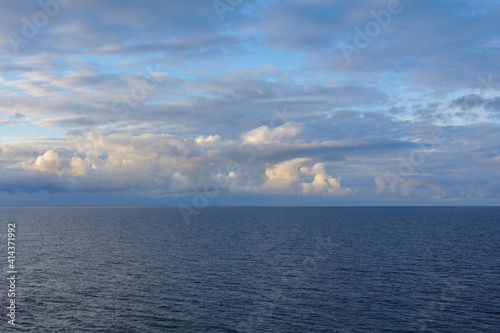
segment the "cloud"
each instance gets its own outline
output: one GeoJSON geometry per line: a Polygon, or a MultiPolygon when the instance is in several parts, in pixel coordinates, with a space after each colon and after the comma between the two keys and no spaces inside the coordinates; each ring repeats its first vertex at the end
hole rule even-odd
{"type": "Polygon", "coordinates": [[[57,173],[63,170],[63,161],[55,151],[49,150],[42,155],[38,156],[35,161],[33,165],[33,169],[43,172],[50,172],[57,173]]]}
{"type": "Polygon", "coordinates": [[[499,30],[499,5],[492,1],[401,1],[402,11],[394,16],[374,35],[367,36],[366,26],[381,22],[374,17],[387,10],[387,0],[369,0],[349,2],[315,0],[267,1],[244,1],[222,22],[210,1],[179,2],[154,0],[143,3],[131,1],[71,1],[59,7],[57,14],[14,50],[9,36],[23,34],[24,24],[42,10],[38,0],[6,3],[0,15],[0,27],[5,33],[0,40],[0,131],[0,191],[14,192],[89,193],[125,193],[138,197],[184,196],[204,188],[213,178],[228,179],[230,184],[222,190],[224,195],[296,195],[307,201],[314,197],[338,195],[347,201],[366,200],[453,200],[459,198],[497,198],[500,192],[494,179],[498,178],[500,107],[500,39],[494,32],[499,30]],[[341,48],[347,44],[357,46],[350,62],[345,58],[341,48]],[[440,129],[447,137],[437,142],[432,134],[440,129]],[[355,44],[355,39],[369,39],[364,47],[355,44]],[[423,163],[415,163],[417,154],[424,154],[423,163]],[[234,170],[227,167],[233,161],[240,165],[234,170]],[[402,172],[401,163],[414,162],[402,172]],[[384,178],[388,171],[396,181],[384,178]]]}
{"type": "MultiPolygon", "coordinates": [[[[340,178],[334,178],[326,173],[324,163],[313,164],[311,158],[297,158],[270,165],[268,158],[281,149],[291,149],[290,144],[274,146],[267,155],[263,154],[261,159],[250,163],[242,164],[240,171],[227,171],[227,164],[242,156],[238,148],[247,143],[243,141],[222,141],[219,135],[192,138],[161,134],[146,134],[118,133],[95,137],[91,136],[72,138],[60,143],[58,151],[51,149],[43,151],[43,146],[37,147],[43,152],[36,153],[29,151],[16,150],[13,144],[1,145],[4,158],[0,160],[2,167],[18,179],[25,177],[44,179],[43,185],[50,179],[57,184],[50,185],[51,191],[115,191],[134,190],[150,196],[164,196],[190,193],[195,188],[203,188],[214,176],[231,178],[232,182],[228,190],[237,193],[251,192],[280,194],[295,191],[305,194],[340,194],[344,193],[339,184],[340,178]],[[54,178],[48,178],[45,174],[53,174],[54,178]]],[[[299,132],[288,126],[275,128],[281,139],[290,131],[296,136],[299,132]]],[[[0,183],[11,184],[4,179],[0,183]]],[[[35,191],[34,184],[30,190],[35,191]]],[[[9,191],[16,190],[3,187],[9,191]]]]}
{"type": "Polygon", "coordinates": [[[221,140],[221,137],[218,135],[211,135],[207,137],[203,136],[199,136],[195,138],[196,143],[201,145],[206,144],[210,144],[215,143],[221,140]]]}
{"type": "MultiPolygon", "coordinates": [[[[343,141],[322,141],[310,134],[312,129],[321,133],[321,127],[317,128],[304,124],[298,127],[293,122],[272,128],[258,127],[244,133],[257,139],[249,140],[246,135],[224,140],[219,134],[196,136],[155,133],[137,133],[129,131],[63,138],[26,141],[26,139],[1,144],[0,167],[3,172],[0,178],[0,189],[12,193],[26,191],[30,193],[47,190],[51,192],[117,192],[132,191],[143,196],[158,197],[188,195],[195,189],[201,190],[216,177],[229,181],[229,186],[223,189],[223,193],[254,194],[336,195],[354,198],[375,195],[375,191],[386,197],[438,197],[443,199],[464,196],[457,183],[472,185],[480,176],[471,177],[468,170],[476,175],[494,175],[498,173],[497,162],[500,150],[491,139],[500,136],[497,125],[447,127],[445,136],[436,136],[426,123],[387,122],[386,117],[365,117],[363,123],[355,114],[343,113],[326,123],[343,141]],[[347,134],[353,129],[349,122],[358,119],[358,131],[365,133],[356,140],[347,134]],[[230,171],[226,165],[236,161],[240,167],[230,171]],[[405,135],[405,141],[393,139],[405,135]],[[455,185],[450,179],[459,179],[455,185]],[[384,170],[390,170],[388,177],[384,170]]],[[[480,192],[471,190],[471,195],[486,196],[480,192]]],[[[490,196],[498,195],[494,188],[488,192],[490,196]]]]}
{"type": "Polygon", "coordinates": [[[498,26],[498,7],[486,2],[477,2],[463,1],[459,2],[437,1],[430,3],[419,1],[399,1],[402,11],[390,17],[388,24],[381,25],[373,15],[387,10],[389,0],[373,0],[350,2],[317,1],[313,2],[296,1],[287,1],[259,2],[255,11],[260,14],[258,20],[248,22],[249,30],[254,34],[263,36],[272,47],[285,49],[289,52],[305,52],[315,59],[315,63],[327,70],[352,76],[356,76],[360,79],[379,79],[383,73],[390,71],[397,73],[398,79],[406,83],[417,80],[420,84],[435,86],[446,84],[450,87],[471,87],[477,85],[477,76],[497,72],[499,67],[494,60],[499,52],[497,37],[488,32],[498,26]],[[355,46],[354,40],[360,35],[359,40],[366,40],[364,47],[358,47],[349,63],[344,56],[341,48],[347,44],[355,46]],[[378,33],[371,37],[365,31],[370,22],[378,25],[378,33]],[[303,28],[299,31],[295,31],[298,24],[303,28]]]}
{"type": "Polygon", "coordinates": [[[339,195],[348,193],[349,189],[342,188],[340,184],[340,177],[334,178],[326,173],[324,163],[317,163],[309,167],[305,165],[311,164],[311,160],[306,158],[298,158],[280,163],[267,168],[265,174],[267,178],[264,189],[270,193],[288,193],[308,195],[332,194],[339,195]],[[308,182],[308,178],[313,180],[308,182]]]}
{"type": "Polygon", "coordinates": [[[287,123],[272,129],[265,125],[255,129],[242,135],[243,142],[249,144],[263,144],[278,143],[282,142],[287,141],[296,137],[301,131],[301,127],[296,124],[287,123]]]}
{"type": "Polygon", "coordinates": [[[309,161],[308,159],[304,158],[299,158],[284,162],[283,162],[266,169],[265,174],[267,178],[264,188],[271,193],[295,193],[299,184],[300,178],[300,166],[309,161]]]}
{"type": "Polygon", "coordinates": [[[302,193],[307,195],[310,194],[314,194],[318,195],[323,194],[328,194],[330,195],[335,194],[337,195],[342,194],[346,194],[350,190],[347,188],[342,188],[340,184],[341,177],[334,178],[326,173],[324,163],[316,163],[312,168],[305,167],[299,168],[302,173],[315,177],[311,183],[301,183],[302,193]]]}
{"type": "Polygon", "coordinates": [[[461,97],[451,101],[450,106],[453,107],[458,107],[462,109],[463,110],[469,110],[480,106],[484,104],[485,100],[484,98],[477,94],[469,94],[469,95],[461,97]]]}

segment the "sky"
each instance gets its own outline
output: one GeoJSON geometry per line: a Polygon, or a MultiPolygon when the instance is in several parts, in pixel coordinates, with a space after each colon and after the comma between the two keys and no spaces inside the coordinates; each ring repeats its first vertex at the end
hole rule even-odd
{"type": "Polygon", "coordinates": [[[2,1],[0,16],[0,205],[175,205],[203,207],[207,205],[498,205],[500,201],[500,5],[499,1],[389,0],[344,1],[324,0],[235,0],[143,1],[121,0],[2,1]]]}

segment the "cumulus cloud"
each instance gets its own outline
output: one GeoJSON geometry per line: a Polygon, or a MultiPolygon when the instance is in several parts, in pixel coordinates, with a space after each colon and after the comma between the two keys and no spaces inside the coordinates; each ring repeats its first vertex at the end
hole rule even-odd
{"type": "MultiPolygon", "coordinates": [[[[150,196],[162,196],[186,194],[197,188],[201,189],[208,183],[216,179],[226,179],[229,183],[227,191],[238,193],[261,193],[284,194],[291,193],[306,194],[346,194],[347,190],[340,186],[340,177],[334,178],[326,172],[324,163],[315,163],[312,158],[297,158],[273,164],[266,162],[265,154],[261,160],[241,165],[236,170],[228,170],[227,165],[242,155],[237,149],[246,141],[233,141],[223,142],[218,135],[192,138],[161,134],[140,134],[122,133],[104,135],[98,138],[93,137],[73,138],[59,144],[59,151],[49,150],[35,154],[27,152],[17,159],[12,158],[0,160],[5,169],[15,173],[20,177],[28,175],[32,178],[48,179],[46,174],[53,174],[54,183],[69,183],[73,191],[114,191],[135,190],[150,196]],[[207,145],[212,146],[206,150],[207,145]]],[[[282,139],[291,127],[285,126],[277,130],[282,139]]],[[[14,152],[11,145],[2,145],[2,151],[8,154],[14,152]]],[[[274,153],[282,149],[290,149],[291,145],[273,146],[274,153]]],[[[54,186],[52,191],[66,191],[70,189],[66,186],[54,186]]]]}
{"type": "Polygon", "coordinates": [[[304,165],[311,164],[311,160],[307,158],[297,158],[277,164],[266,169],[265,173],[267,178],[264,188],[271,193],[289,193],[309,195],[332,194],[340,195],[349,192],[349,189],[340,187],[340,177],[335,178],[325,172],[325,163],[317,163],[309,167],[304,165]]]}
{"type": "Polygon", "coordinates": [[[295,192],[300,180],[300,172],[299,167],[309,160],[305,158],[298,158],[289,161],[283,162],[267,168],[265,173],[267,180],[264,187],[271,193],[291,193],[295,192]]]}
{"type": "Polygon", "coordinates": [[[33,169],[43,172],[50,172],[57,173],[62,171],[65,166],[64,160],[59,157],[58,153],[53,151],[54,150],[49,150],[42,155],[38,156],[35,161],[33,165],[33,169]]]}
{"type": "Polygon", "coordinates": [[[303,194],[317,194],[315,195],[324,194],[337,194],[335,195],[344,194],[350,191],[348,188],[342,188],[340,184],[341,176],[335,178],[327,174],[325,170],[325,163],[318,163],[313,166],[309,168],[305,167],[300,168],[300,171],[305,174],[314,177],[312,183],[301,183],[302,191],[303,194]]]}
{"type": "Polygon", "coordinates": [[[242,137],[244,143],[251,144],[262,144],[279,143],[287,141],[296,137],[301,131],[301,127],[296,124],[287,123],[280,126],[274,128],[270,128],[265,125],[243,134],[242,137]]]}
{"type": "Polygon", "coordinates": [[[201,145],[206,144],[215,143],[217,142],[222,138],[218,135],[211,135],[207,137],[203,136],[199,136],[195,138],[196,143],[201,145]]]}

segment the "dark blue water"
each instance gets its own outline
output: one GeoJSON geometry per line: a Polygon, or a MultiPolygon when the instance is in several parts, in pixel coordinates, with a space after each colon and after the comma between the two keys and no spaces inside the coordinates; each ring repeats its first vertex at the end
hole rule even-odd
{"type": "MultiPolygon", "coordinates": [[[[213,208],[204,209],[188,223],[183,220],[177,208],[0,208],[3,243],[7,242],[7,222],[15,222],[17,229],[16,331],[31,332],[500,332],[500,208],[213,208]]],[[[0,332],[12,331],[7,322],[8,283],[0,283],[3,313],[0,332]]],[[[6,277],[7,246],[1,246],[0,259],[6,277]]]]}

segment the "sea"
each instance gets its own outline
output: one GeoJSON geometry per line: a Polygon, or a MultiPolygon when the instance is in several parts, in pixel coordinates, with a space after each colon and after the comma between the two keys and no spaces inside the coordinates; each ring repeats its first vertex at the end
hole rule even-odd
{"type": "Polygon", "coordinates": [[[500,332],[500,207],[207,207],[185,219],[177,207],[0,207],[2,243],[0,257],[3,281],[0,285],[2,315],[0,332],[341,332],[500,332]],[[9,223],[11,242],[15,251],[8,251],[9,223]],[[10,275],[15,277],[13,298],[11,288],[10,275]],[[11,299],[15,299],[14,322],[12,316],[11,299]]]}

